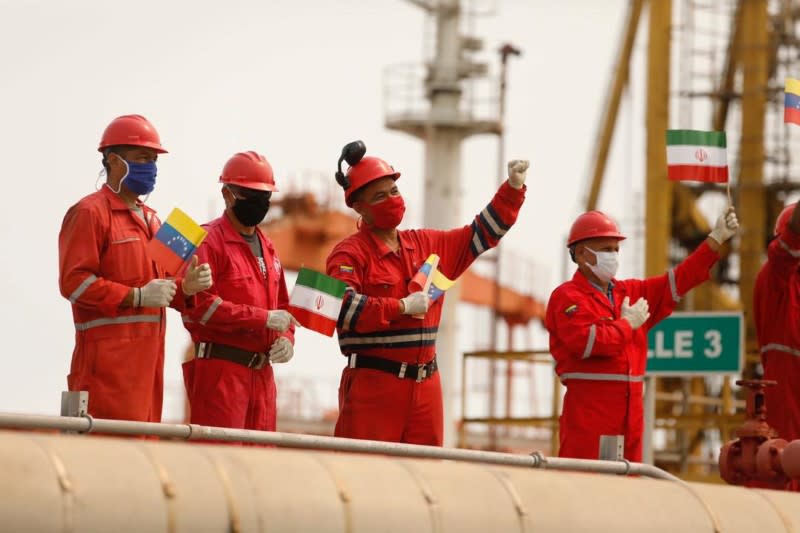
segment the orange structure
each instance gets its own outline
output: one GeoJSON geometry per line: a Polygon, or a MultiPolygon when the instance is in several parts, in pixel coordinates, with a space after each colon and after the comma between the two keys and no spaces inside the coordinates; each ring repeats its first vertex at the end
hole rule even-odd
{"type": "MultiPolygon", "coordinates": [[[[357,230],[357,218],[338,210],[321,207],[311,193],[285,195],[283,199],[273,201],[273,205],[281,208],[283,214],[262,226],[273,242],[285,269],[294,270],[305,267],[324,272],[326,258],[335,244],[357,230]]],[[[499,298],[495,294],[497,283],[470,270],[460,278],[461,288],[460,295],[463,302],[493,309],[511,325],[524,325],[535,319],[544,320],[545,304],[530,295],[523,294],[507,287],[500,287],[499,298]]]]}

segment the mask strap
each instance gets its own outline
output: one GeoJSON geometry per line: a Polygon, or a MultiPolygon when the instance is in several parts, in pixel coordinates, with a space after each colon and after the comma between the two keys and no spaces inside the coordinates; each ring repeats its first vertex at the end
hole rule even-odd
{"type": "MultiPolygon", "coordinates": [[[[125,164],[126,168],[126,172],[120,181],[116,190],[107,183],[104,184],[112,191],[116,194],[120,194],[122,184],[124,180],[129,176],[130,168],[127,161],[123,158],[117,154],[112,152],[116,156],[125,164]]],[[[103,169],[103,173],[105,173],[105,169],[103,169]]]]}
{"type": "Polygon", "coordinates": [[[106,176],[106,171],[104,167],[103,166],[98,173],[95,183],[95,191],[100,190],[101,186],[100,181],[102,177],[106,176]]]}

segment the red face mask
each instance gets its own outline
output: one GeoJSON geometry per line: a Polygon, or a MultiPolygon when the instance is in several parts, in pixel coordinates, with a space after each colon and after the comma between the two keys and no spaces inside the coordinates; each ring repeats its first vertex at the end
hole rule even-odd
{"type": "Polygon", "coordinates": [[[369,211],[373,221],[372,226],[378,229],[394,229],[399,225],[403,218],[405,210],[405,204],[402,196],[399,195],[395,196],[390,196],[386,199],[376,204],[368,204],[364,207],[369,211]]]}

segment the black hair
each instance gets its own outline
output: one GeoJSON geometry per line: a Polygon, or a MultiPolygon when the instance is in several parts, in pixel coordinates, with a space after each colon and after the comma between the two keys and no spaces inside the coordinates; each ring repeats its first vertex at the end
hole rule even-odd
{"type": "Polygon", "coordinates": [[[109,171],[108,155],[113,153],[118,155],[124,159],[124,154],[129,150],[136,147],[129,145],[116,145],[105,148],[102,153],[102,163],[107,175],[109,171]]]}

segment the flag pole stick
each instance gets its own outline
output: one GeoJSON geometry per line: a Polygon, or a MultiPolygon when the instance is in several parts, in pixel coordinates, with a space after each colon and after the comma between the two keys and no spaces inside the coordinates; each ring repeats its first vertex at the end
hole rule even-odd
{"type": "Polygon", "coordinates": [[[729,179],[726,183],[727,194],[728,202],[729,207],[733,206],[731,190],[730,181],[729,179]]]}

